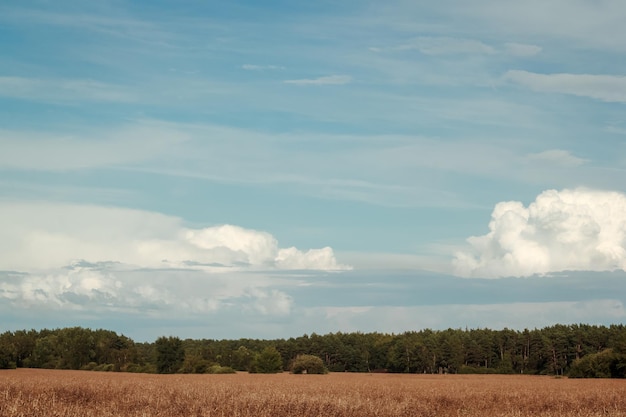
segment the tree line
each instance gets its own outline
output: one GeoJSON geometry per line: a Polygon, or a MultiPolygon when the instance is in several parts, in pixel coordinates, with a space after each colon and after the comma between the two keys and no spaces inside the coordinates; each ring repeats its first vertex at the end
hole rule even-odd
{"type": "Polygon", "coordinates": [[[0,334],[0,369],[17,367],[159,373],[223,373],[241,371],[268,373],[297,369],[301,371],[427,373],[488,373],[566,375],[573,377],[626,377],[626,325],[601,326],[578,324],[574,325],[558,325],[530,330],[453,329],[412,331],[399,334],[353,332],[349,333],[312,334],[288,339],[261,340],[257,339],[220,340],[208,339],[181,339],[177,337],[161,337],[151,343],[140,343],[110,330],[95,330],[79,327],[55,329],[8,331],[0,334]],[[305,362],[310,368],[302,367],[305,362]]]}

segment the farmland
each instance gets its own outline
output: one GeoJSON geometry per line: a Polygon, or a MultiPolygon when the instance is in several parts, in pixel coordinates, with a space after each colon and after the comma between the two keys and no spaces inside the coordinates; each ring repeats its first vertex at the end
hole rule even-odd
{"type": "Polygon", "coordinates": [[[237,416],[241,417],[314,416],[360,417],[439,416],[626,416],[626,381],[605,379],[574,379],[534,376],[476,375],[421,375],[332,373],[328,375],[292,375],[287,373],[267,375],[241,373],[229,375],[166,375],[23,369],[0,371],[0,417],[63,416],[67,417],[114,416],[237,416]]]}

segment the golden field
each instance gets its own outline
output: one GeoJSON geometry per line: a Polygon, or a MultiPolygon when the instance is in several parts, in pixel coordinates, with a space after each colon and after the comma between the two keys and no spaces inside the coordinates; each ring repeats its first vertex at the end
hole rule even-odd
{"type": "Polygon", "coordinates": [[[421,375],[332,373],[328,375],[294,375],[288,374],[262,375],[241,373],[229,375],[163,375],[20,369],[0,371],[0,417],[22,417],[56,416],[73,417],[108,416],[226,416],[230,417],[331,416],[335,417],[462,416],[626,416],[626,380],[589,380],[531,376],[477,375],[421,375]]]}

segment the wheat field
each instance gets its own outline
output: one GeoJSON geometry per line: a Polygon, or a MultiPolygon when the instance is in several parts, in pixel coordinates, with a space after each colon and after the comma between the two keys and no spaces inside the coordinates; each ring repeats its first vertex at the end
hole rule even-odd
{"type": "Polygon", "coordinates": [[[333,373],[326,375],[255,375],[242,373],[230,375],[162,375],[20,369],[0,371],[0,417],[34,417],[53,416],[76,417],[107,416],[161,416],[296,417],[331,416],[335,417],[461,416],[626,416],[626,380],[578,380],[531,376],[356,374],[333,373]]]}

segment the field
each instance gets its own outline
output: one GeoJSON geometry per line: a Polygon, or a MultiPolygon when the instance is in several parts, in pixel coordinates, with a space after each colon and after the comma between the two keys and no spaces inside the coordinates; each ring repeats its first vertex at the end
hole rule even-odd
{"type": "Polygon", "coordinates": [[[0,417],[21,417],[60,416],[71,417],[110,416],[234,416],[240,417],[323,416],[342,417],[457,416],[626,416],[626,380],[579,380],[526,376],[507,376],[356,374],[302,375],[281,374],[273,375],[253,375],[242,373],[230,375],[160,375],[19,369],[0,371],[0,417]]]}

